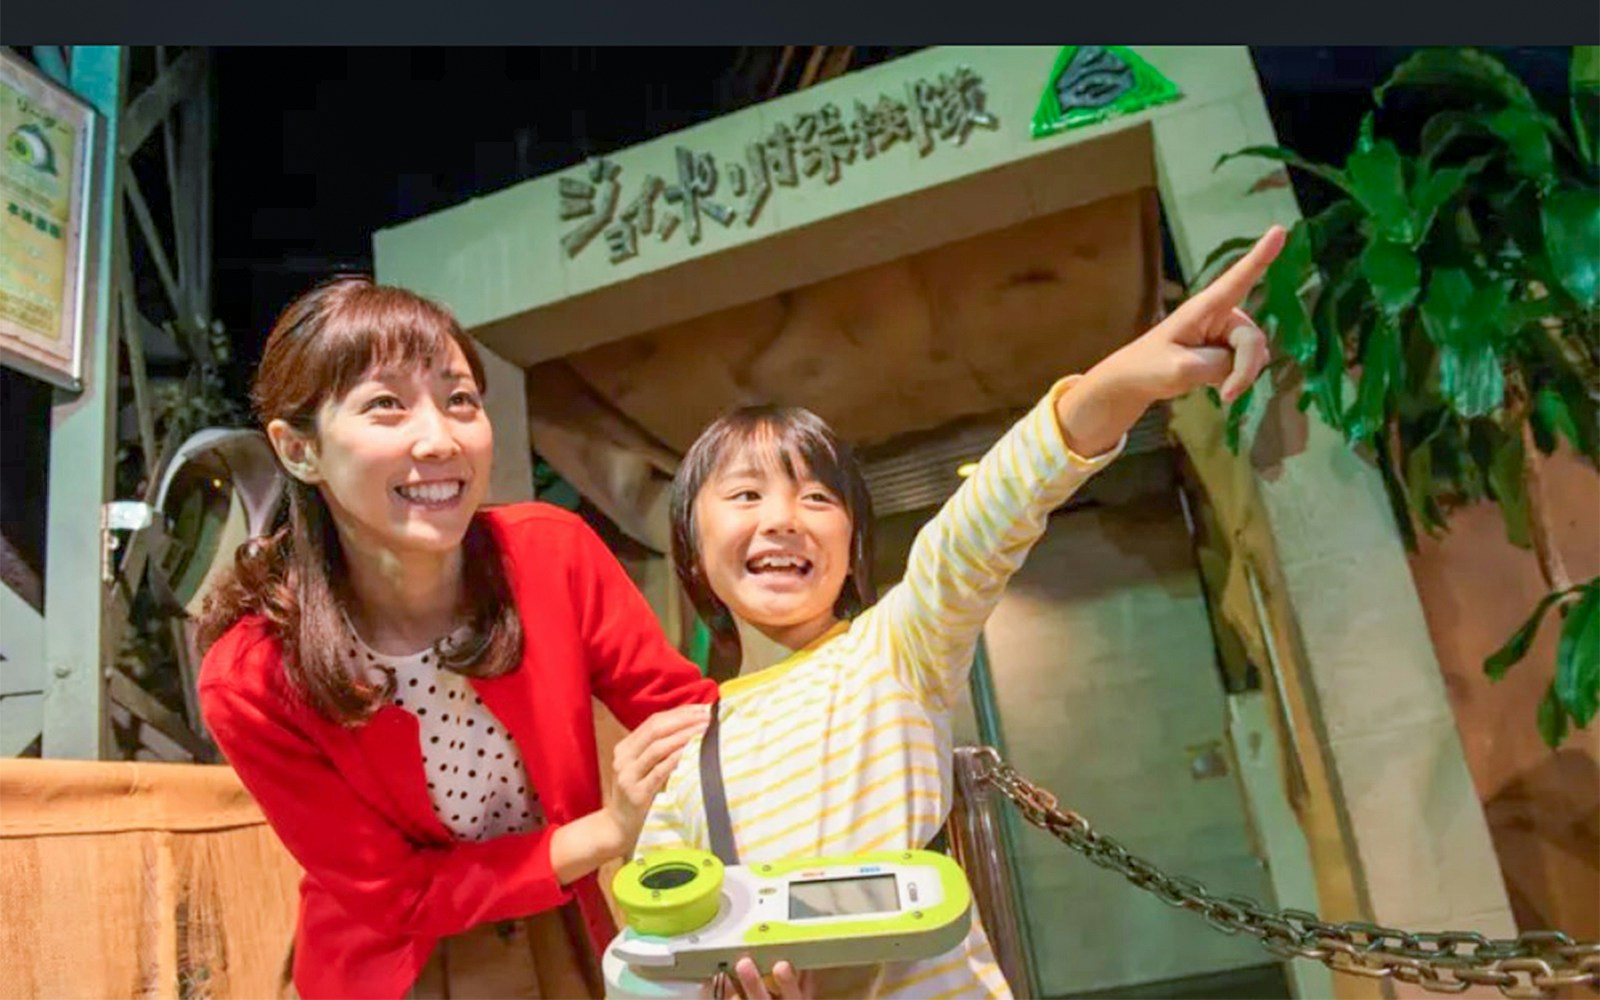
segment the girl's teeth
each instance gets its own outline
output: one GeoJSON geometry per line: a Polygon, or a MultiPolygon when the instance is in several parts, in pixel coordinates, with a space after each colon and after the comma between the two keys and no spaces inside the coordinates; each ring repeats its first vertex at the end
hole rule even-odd
{"type": "Polygon", "coordinates": [[[453,499],[460,491],[462,485],[458,482],[453,483],[437,483],[415,486],[401,487],[399,491],[404,498],[415,502],[430,503],[439,503],[453,499]]]}
{"type": "Polygon", "coordinates": [[[780,570],[799,570],[805,565],[803,560],[781,557],[770,557],[758,560],[751,564],[754,571],[780,570]]]}

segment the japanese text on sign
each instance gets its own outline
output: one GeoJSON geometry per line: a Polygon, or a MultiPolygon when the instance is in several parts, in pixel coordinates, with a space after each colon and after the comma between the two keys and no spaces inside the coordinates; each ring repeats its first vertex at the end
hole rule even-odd
{"type": "Polygon", "coordinates": [[[834,103],[795,116],[792,122],[780,123],[745,146],[743,161],[717,161],[712,155],[680,147],[675,150],[675,172],[671,179],[648,175],[631,198],[624,199],[619,166],[602,158],[587,164],[580,175],[559,178],[560,218],[577,224],[560,238],[567,257],[576,257],[601,236],[613,265],[638,255],[647,238],[666,243],[680,232],[691,245],[699,243],[706,226],[754,225],[775,187],[797,187],[802,180],[821,177],[826,184],[836,184],[850,164],[884,155],[898,142],[915,149],[918,156],[928,156],[940,141],[963,145],[974,129],[996,130],[999,120],[986,109],[981,77],[963,66],[951,73],[908,83],[903,99],[880,94],[875,105],[856,99],[849,117],[834,103]]]}

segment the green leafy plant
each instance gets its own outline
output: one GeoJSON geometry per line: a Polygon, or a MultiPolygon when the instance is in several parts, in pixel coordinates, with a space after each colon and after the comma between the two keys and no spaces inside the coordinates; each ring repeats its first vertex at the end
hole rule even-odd
{"type": "MultiPolygon", "coordinates": [[[[1574,583],[1552,543],[1541,477],[1542,461],[1563,442],[1593,465],[1600,462],[1600,197],[1597,137],[1600,114],[1600,49],[1574,48],[1569,104],[1560,118],[1541,108],[1522,81],[1494,57],[1473,49],[1422,49],[1400,64],[1377,89],[1354,147],[1342,166],[1312,162],[1281,146],[1252,146],[1221,158],[1258,157],[1283,163],[1331,186],[1337,197],[1326,208],[1296,224],[1266,278],[1259,314],[1282,360],[1301,376],[1299,401],[1375,461],[1408,546],[1416,546],[1416,532],[1441,533],[1454,509],[1488,498],[1499,506],[1510,541],[1535,553],[1549,592],[1518,631],[1483,666],[1495,680],[1525,656],[1551,607],[1562,619],[1555,672],[1536,720],[1545,742],[1555,747],[1567,736],[1569,721],[1584,728],[1600,709],[1600,579],[1574,583]],[[1426,115],[1400,115],[1392,98],[1399,92],[1420,103],[1426,115]]],[[[1250,242],[1240,238],[1217,247],[1196,279],[1197,286],[1240,255],[1250,242]]],[[[1249,396],[1233,404],[1227,422],[1229,445],[1235,448],[1249,396]]]]}

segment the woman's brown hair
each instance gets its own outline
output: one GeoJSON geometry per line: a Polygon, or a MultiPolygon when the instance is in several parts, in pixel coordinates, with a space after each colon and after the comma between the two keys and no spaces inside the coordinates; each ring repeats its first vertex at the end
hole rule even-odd
{"type": "Polygon", "coordinates": [[[791,480],[798,481],[802,470],[833,492],[841,501],[851,522],[850,568],[833,612],[840,618],[851,618],[876,600],[872,578],[872,516],[870,495],[853,452],[820,417],[805,408],[769,405],[741,407],[722,416],[705,429],[686,454],[675,475],[670,501],[671,547],[675,571],[694,608],[711,632],[710,676],[720,681],[737,673],[742,655],[737,628],[727,607],[713,592],[701,563],[695,520],[695,503],[703,486],[744,447],[763,449],[791,480]]]}
{"type": "MultiPolygon", "coordinates": [[[[262,615],[281,644],[284,670],[291,683],[323,715],[342,724],[357,724],[371,715],[389,696],[388,686],[368,683],[351,650],[350,629],[341,606],[348,598],[344,559],[328,507],[318,490],[283,472],[288,498],[287,523],[267,537],[250,540],[238,549],[233,567],[208,597],[198,623],[198,643],[204,651],[244,615],[262,615]]],[[[364,277],[340,277],[317,287],[287,306],[270,333],[250,394],[262,426],[281,418],[303,436],[315,437],[317,412],[325,400],[341,398],[370,372],[391,368],[431,367],[454,343],[461,349],[481,392],[487,390],[480,354],[451,314],[438,304],[403,289],[378,285],[364,277]]],[[[492,533],[479,515],[474,515],[463,541],[463,595],[475,638],[470,643],[438,647],[441,666],[473,677],[498,676],[516,667],[522,655],[522,628],[492,533]]]]}

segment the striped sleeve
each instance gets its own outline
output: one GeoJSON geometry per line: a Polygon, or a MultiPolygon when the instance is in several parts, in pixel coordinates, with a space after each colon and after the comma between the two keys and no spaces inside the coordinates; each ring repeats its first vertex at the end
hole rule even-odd
{"type": "MultiPolygon", "coordinates": [[[[666,785],[657,795],[647,815],[634,851],[635,856],[641,856],[652,851],[683,847],[706,848],[702,826],[703,810],[686,810],[682,804],[686,801],[698,801],[698,781],[694,782],[694,795],[691,800],[684,794],[690,768],[680,763],[666,785]]],[[[698,743],[691,743],[684,755],[685,760],[697,760],[698,743]]]]}
{"type": "Polygon", "coordinates": [[[899,680],[935,710],[948,711],[962,691],[983,625],[997,604],[1005,586],[1044,531],[1049,513],[1062,504],[1092,475],[1120,454],[1126,439],[1104,455],[1085,460],[1067,447],[1055,413],[1055,403],[1079,378],[1072,375],[1058,382],[1044,398],[988,451],[974,472],[916,537],[909,554],[905,576],[872,610],[874,625],[891,649],[899,680]]]}

